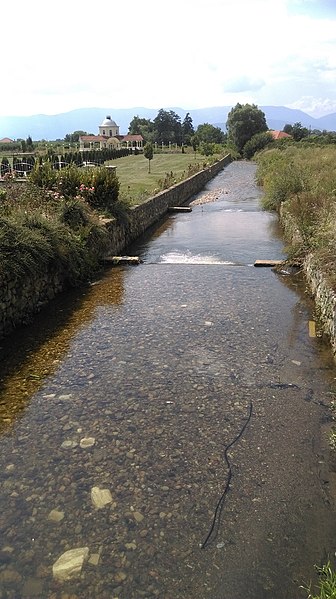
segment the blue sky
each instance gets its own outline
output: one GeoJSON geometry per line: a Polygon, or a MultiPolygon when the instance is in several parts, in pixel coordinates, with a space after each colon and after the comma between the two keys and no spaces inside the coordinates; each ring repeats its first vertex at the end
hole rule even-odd
{"type": "Polygon", "coordinates": [[[280,105],[301,109],[315,117],[336,112],[336,0],[96,0],[89,2],[82,0],[15,0],[1,3],[0,35],[2,51],[1,69],[2,89],[0,96],[0,115],[54,114],[85,107],[119,108],[145,107],[156,108],[179,107],[187,109],[252,102],[259,106],[280,105]]]}

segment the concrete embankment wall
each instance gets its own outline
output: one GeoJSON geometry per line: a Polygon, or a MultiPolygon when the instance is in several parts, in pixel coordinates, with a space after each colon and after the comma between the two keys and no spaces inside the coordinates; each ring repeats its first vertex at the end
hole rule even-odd
{"type": "MultiPolygon", "coordinates": [[[[110,254],[118,254],[166,214],[170,206],[181,206],[203,189],[207,182],[217,175],[232,160],[229,155],[211,166],[149,199],[142,204],[131,209],[126,224],[119,224],[113,220],[106,223],[110,239],[110,254]]],[[[10,273],[5,273],[0,290],[0,338],[6,336],[17,326],[29,321],[31,317],[59,293],[64,287],[64,279],[61,273],[54,270],[47,269],[33,276],[16,278],[10,273]]]]}

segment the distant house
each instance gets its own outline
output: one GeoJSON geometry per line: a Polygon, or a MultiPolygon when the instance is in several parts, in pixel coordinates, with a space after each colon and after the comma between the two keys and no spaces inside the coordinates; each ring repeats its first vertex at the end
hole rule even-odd
{"type": "Polygon", "coordinates": [[[274,140],[277,140],[285,138],[292,138],[292,136],[282,131],[274,130],[270,130],[269,132],[274,140]]]}
{"type": "Polygon", "coordinates": [[[13,140],[9,138],[5,137],[5,138],[0,139],[0,143],[7,144],[14,143],[14,140],[13,140]]]}
{"type": "Polygon", "coordinates": [[[84,135],[79,137],[80,151],[85,151],[98,149],[99,150],[105,149],[132,148],[143,149],[143,137],[140,135],[120,135],[119,130],[119,126],[112,120],[110,115],[107,115],[99,127],[99,135],[84,135]]]}

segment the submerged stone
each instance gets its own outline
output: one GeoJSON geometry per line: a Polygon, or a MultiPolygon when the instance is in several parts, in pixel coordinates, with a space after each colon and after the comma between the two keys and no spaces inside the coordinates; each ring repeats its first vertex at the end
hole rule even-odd
{"type": "Polygon", "coordinates": [[[91,437],[86,437],[88,438],[82,438],[80,441],[80,447],[85,449],[91,447],[95,445],[95,438],[91,437]]]}
{"type": "Polygon", "coordinates": [[[65,581],[79,576],[81,572],[85,559],[87,559],[89,552],[89,548],[87,547],[78,548],[69,550],[62,554],[54,564],[52,568],[53,572],[53,576],[55,580],[61,581],[65,581]]]}
{"type": "Polygon", "coordinates": [[[113,501],[111,493],[108,489],[101,489],[98,487],[93,487],[91,490],[91,499],[93,504],[95,508],[100,509],[104,507],[113,501]]]}

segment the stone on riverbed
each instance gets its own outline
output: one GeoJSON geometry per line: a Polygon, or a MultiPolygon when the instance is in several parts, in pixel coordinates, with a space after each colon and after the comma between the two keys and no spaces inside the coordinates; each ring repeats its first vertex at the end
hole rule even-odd
{"type": "Polygon", "coordinates": [[[48,520],[53,522],[57,523],[63,520],[64,516],[64,513],[65,512],[54,509],[50,511],[50,512],[48,515],[48,520]]]}
{"type": "Polygon", "coordinates": [[[108,504],[112,502],[113,500],[111,493],[108,489],[101,489],[98,487],[93,487],[91,490],[91,499],[93,504],[95,508],[100,509],[104,507],[108,504]]]}
{"type": "Polygon", "coordinates": [[[59,581],[65,581],[77,577],[81,574],[82,567],[84,562],[87,558],[89,553],[89,547],[82,547],[80,548],[72,549],[67,551],[61,555],[58,559],[52,566],[54,580],[55,579],[59,581]]]}
{"type": "Polygon", "coordinates": [[[80,441],[80,447],[84,449],[89,448],[95,445],[96,440],[92,437],[85,437],[87,438],[82,438],[80,441]]]}

